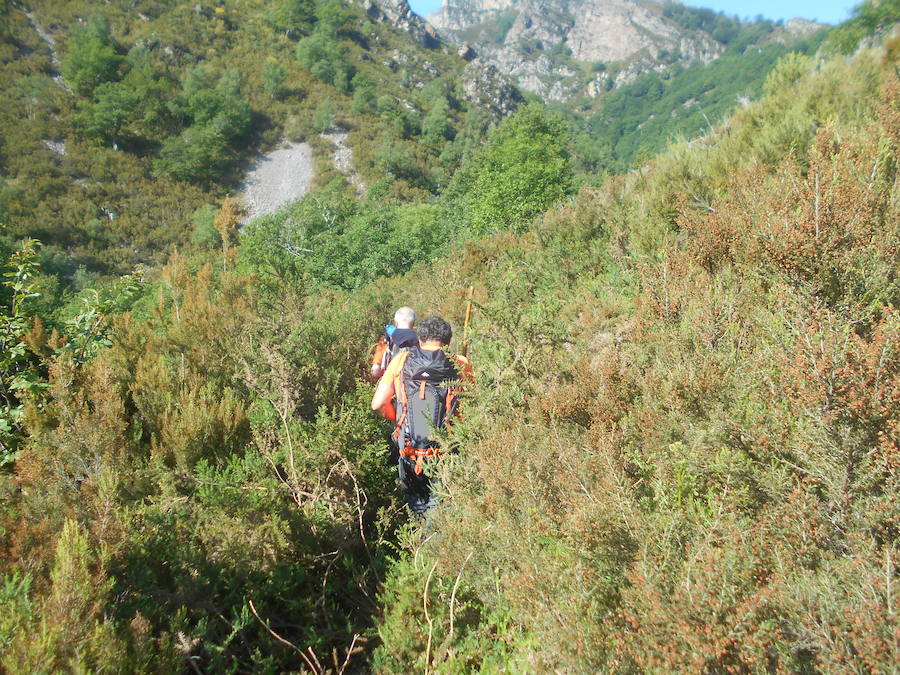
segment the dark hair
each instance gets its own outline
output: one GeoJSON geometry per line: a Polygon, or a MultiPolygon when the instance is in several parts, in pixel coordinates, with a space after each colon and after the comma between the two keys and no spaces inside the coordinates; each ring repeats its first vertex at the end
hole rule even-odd
{"type": "Polygon", "coordinates": [[[439,317],[432,317],[420,322],[415,330],[420,341],[425,342],[431,340],[439,340],[443,345],[448,345],[452,338],[452,329],[448,322],[439,317]]]}

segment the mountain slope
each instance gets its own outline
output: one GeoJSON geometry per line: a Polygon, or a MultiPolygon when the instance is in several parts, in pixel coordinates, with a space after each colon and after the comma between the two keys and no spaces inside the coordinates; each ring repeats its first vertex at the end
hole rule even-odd
{"type": "Polygon", "coordinates": [[[0,381],[3,441],[17,437],[0,478],[0,644],[5,671],[272,672],[351,668],[381,672],[889,672],[894,667],[898,466],[900,186],[899,182],[897,40],[822,62],[797,55],[783,59],[767,79],[764,93],[698,142],[677,144],[639,168],[574,195],[564,119],[533,103],[497,126],[485,144],[466,148],[461,166],[437,203],[359,202],[338,183],[300,201],[281,219],[264,220],[238,240],[230,201],[217,213],[220,245],[187,252],[89,305],[53,335],[40,320],[33,247],[23,246],[4,269],[0,381]],[[460,336],[469,285],[476,286],[470,350],[478,378],[435,473],[442,478],[441,507],[427,524],[410,523],[398,500],[381,425],[368,408],[367,349],[399,303],[450,319],[460,336]],[[448,232],[436,220],[456,225],[447,255],[427,260],[409,246],[448,232]],[[407,264],[408,274],[379,279],[385,260],[407,264]]]}
{"type": "Polygon", "coordinates": [[[594,98],[611,88],[629,82],[642,73],[667,70],[674,64],[708,63],[722,54],[731,42],[748,40],[748,33],[758,26],[764,26],[775,35],[757,35],[751,39],[788,42],[814,31],[818,25],[796,21],[779,28],[768,22],[747,24],[711,11],[692,8],[673,2],[635,2],[631,0],[583,0],[576,2],[545,0],[462,1],[448,0],[428,19],[441,34],[456,42],[474,44],[478,59],[497,65],[501,71],[514,77],[521,87],[537,94],[546,101],[562,101],[580,95],[594,98]]]}
{"type": "MultiPolygon", "coordinates": [[[[137,263],[157,264],[176,249],[191,245],[191,222],[198,209],[217,203],[240,184],[244,167],[259,151],[272,148],[283,138],[308,141],[314,145],[318,186],[342,177],[332,166],[330,142],[318,136],[321,125],[342,124],[355,151],[356,171],[370,184],[386,178],[383,161],[395,161],[390,152],[407,159],[403,172],[389,172],[388,190],[397,198],[421,197],[439,190],[436,172],[451,172],[461,157],[451,142],[468,113],[483,105],[452,93],[466,63],[428,38],[423,25],[409,22],[373,5],[370,12],[338,2],[228,2],[207,6],[198,3],[48,2],[33,1],[24,10],[7,3],[2,44],[3,94],[9,102],[0,115],[3,144],[0,160],[0,215],[11,237],[34,236],[45,242],[45,262],[68,284],[79,267],[90,276],[125,272],[137,263]],[[426,138],[420,122],[440,98],[447,108],[441,135],[426,138]]],[[[477,142],[485,129],[471,124],[459,136],[459,143],[477,142]]],[[[484,87],[470,79],[472,97],[478,98],[484,87]]]]}

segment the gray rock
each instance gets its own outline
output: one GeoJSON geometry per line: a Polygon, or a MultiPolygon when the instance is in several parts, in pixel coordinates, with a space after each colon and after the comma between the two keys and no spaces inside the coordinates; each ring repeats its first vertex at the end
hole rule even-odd
{"type": "Polygon", "coordinates": [[[465,47],[474,35],[481,35],[485,44],[478,47],[478,60],[494,65],[503,73],[508,74],[523,89],[536,93],[547,101],[562,101],[579,94],[598,96],[609,88],[610,79],[585,81],[559,58],[561,50],[582,62],[624,62],[623,74],[616,78],[615,84],[633,80],[640,72],[669,68],[672,53],[684,64],[696,61],[709,62],[722,53],[723,46],[701,31],[687,31],[665,18],[660,9],[661,5],[633,0],[447,0],[440,9],[427,18],[445,39],[465,47]],[[490,44],[496,37],[496,21],[504,16],[515,17],[501,44],[490,44]],[[558,53],[551,57],[546,52],[553,49],[558,53]]]}
{"type": "Polygon", "coordinates": [[[311,187],[313,175],[313,160],[312,149],[307,143],[291,143],[262,157],[253,164],[240,188],[247,214],[242,224],[246,224],[258,216],[274,213],[282,206],[305,195],[311,187]]]}
{"type": "Polygon", "coordinates": [[[462,78],[462,86],[464,98],[485,108],[497,118],[511,114],[524,100],[518,89],[511,81],[509,77],[501,73],[497,66],[477,60],[468,64],[464,70],[462,78]]]}

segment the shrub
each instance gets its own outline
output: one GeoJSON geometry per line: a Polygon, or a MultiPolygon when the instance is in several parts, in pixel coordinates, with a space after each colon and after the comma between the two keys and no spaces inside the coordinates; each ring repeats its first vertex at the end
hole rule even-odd
{"type": "Polygon", "coordinates": [[[471,210],[473,227],[479,232],[494,232],[501,229],[524,230],[532,218],[552,204],[572,192],[572,167],[567,146],[568,134],[562,119],[546,114],[539,106],[533,105],[523,109],[500,124],[490,136],[476,163],[477,168],[472,189],[468,197],[471,210]]]}

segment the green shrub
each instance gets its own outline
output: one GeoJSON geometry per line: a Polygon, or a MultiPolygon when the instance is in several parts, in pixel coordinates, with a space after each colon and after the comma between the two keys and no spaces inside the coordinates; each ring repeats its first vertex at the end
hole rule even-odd
{"type": "Polygon", "coordinates": [[[501,123],[489,137],[485,147],[476,160],[475,179],[468,197],[474,229],[479,232],[495,232],[502,229],[524,230],[531,218],[573,191],[573,171],[568,149],[568,133],[562,118],[546,114],[540,106],[534,105],[522,109],[514,115],[501,123]]]}

